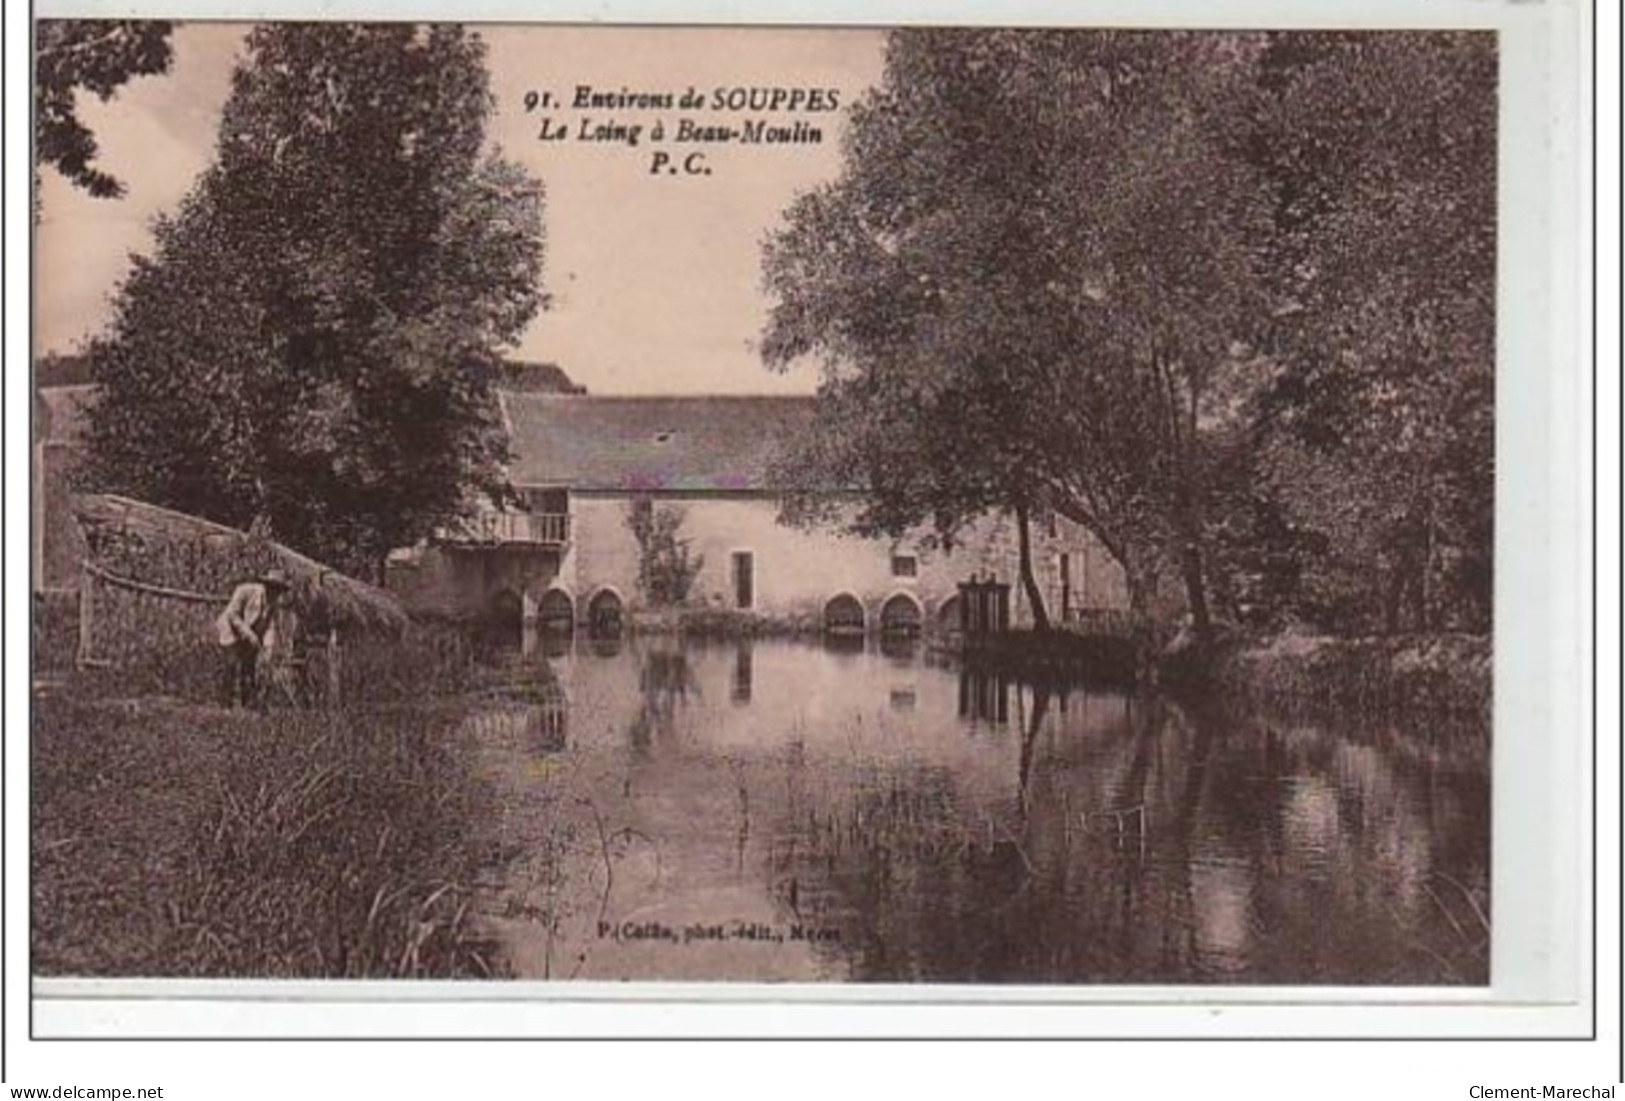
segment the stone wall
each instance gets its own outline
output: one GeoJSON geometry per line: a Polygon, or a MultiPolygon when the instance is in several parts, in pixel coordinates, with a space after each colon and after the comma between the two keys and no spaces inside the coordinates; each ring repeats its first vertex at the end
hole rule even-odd
{"type": "MultiPolygon", "coordinates": [[[[762,497],[711,495],[660,499],[658,507],[682,509],[684,520],[678,536],[689,540],[691,553],[704,559],[688,602],[714,608],[737,609],[733,556],[746,552],[751,556],[753,599],[750,610],[779,620],[816,625],[828,600],[845,593],[860,601],[870,627],[878,623],[882,606],[900,594],[912,599],[928,624],[935,622],[961,582],[973,573],[990,574],[1012,585],[1012,616],[1017,625],[1029,624],[1032,616],[1018,584],[1016,531],[1013,520],[989,517],[963,533],[950,553],[930,548],[918,536],[897,541],[859,538],[827,527],[806,531],[777,523],[777,502],[762,497]],[[914,558],[913,576],[893,559],[902,556],[914,558]]],[[[639,549],[627,523],[632,501],[629,495],[574,495],[572,543],[560,569],[559,584],[576,602],[579,615],[598,592],[614,592],[628,608],[642,607],[637,585],[639,549]]],[[[1052,615],[1058,614],[1061,594],[1060,555],[1069,555],[1073,607],[1126,607],[1126,596],[1119,568],[1098,544],[1077,526],[1058,520],[1052,536],[1047,523],[1033,525],[1035,565],[1052,615]]]]}
{"type": "MultiPolygon", "coordinates": [[[[703,561],[687,603],[730,612],[739,609],[734,576],[734,555],[750,554],[753,597],[748,611],[784,623],[817,628],[827,602],[845,593],[863,605],[867,627],[876,627],[886,603],[900,596],[912,601],[927,626],[958,618],[949,602],[972,573],[1010,583],[1013,625],[1029,625],[1032,616],[1017,576],[1017,537],[1013,519],[989,516],[962,533],[950,552],[929,547],[921,534],[898,541],[860,538],[832,528],[800,529],[779,524],[775,500],[742,494],[659,498],[658,508],[683,510],[679,535],[703,561]],[[911,572],[899,558],[913,558],[911,572]]],[[[625,494],[578,494],[571,497],[571,541],[562,554],[533,548],[473,549],[432,546],[392,556],[387,585],[412,611],[454,618],[479,617],[504,590],[522,597],[526,619],[534,619],[545,593],[555,588],[569,598],[578,624],[586,620],[590,603],[601,594],[613,595],[628,612],[647,606],[638,586],[639,547],[627,523],[634,498],[625,494]]],[[[1072,607],[1124,608],[1127,602],[1120,569],[1092,537],[1067,521],[1033,524],[1034,564],[1051,616],[1060,616],[1062,554],[1069,556],[1072,607]]]]}
{"type": "Polygon", "coordinates": [[[478,549],[435,544],[393,554],[387,564],[385,586],[412,613],[450,619],[471,619],[483,616],[503,592],[522,599],[527,617],[534,617],[536,600],[556,581],[560,555],[553,549],[514,547],[478,549]]]}

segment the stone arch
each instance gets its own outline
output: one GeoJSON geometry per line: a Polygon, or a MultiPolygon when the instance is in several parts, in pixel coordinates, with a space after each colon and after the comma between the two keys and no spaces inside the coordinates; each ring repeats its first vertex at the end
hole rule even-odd
{"type": "Polygon", "coordinates": [[[545,632],[556,634],[567,634],[573,632],[575,625],[575,603],[570,593],[562,587],[555,585],[543,592],[537,601],[536,616],[538,626],[545,632]]]}
{"type": "Polygon", "coordinates": [[[626,610],[625,603],[620,593],[612,586],[603,586],[596,591],[587,603],[586,622],[589,633],[596,638],[619,638],[624,631],[626,610]]]}
{"type": "Polygon", "coordinates": [[[919,600],[909,593],[900,591],[891,595],[883,604],[880,611],[880,630],[884,635],[916,637],[921,631],[924,619],[924,613],[919,600]]]}
{"type": "Polygon", "coordinates": [[[948,596],[941,601],[936,612],[935,621],[937,629],[951,632],[958,631],[961,626],[961,619],[962,597],[955,593],[948,596]]]}
{"type": "Polygon", "coordinates": [[[825,602],[822,615],[822,625],[825,632],[831,634],[861,634],[867,629],[867,615],[861,602],[851,592],[839,592],[825,602]]]}

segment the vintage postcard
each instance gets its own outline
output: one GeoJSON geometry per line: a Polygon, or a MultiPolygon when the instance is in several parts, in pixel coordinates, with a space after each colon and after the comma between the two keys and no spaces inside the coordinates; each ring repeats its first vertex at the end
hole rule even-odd
{"type": "Polygon", "coordinates": [[[37,20],[30,963],[36,980],[461,979],[482,986],[636,981],[951,989],[1488,989],[1503,882],[1492,880],[1492,670],[1495,662],[1501,36],[1491,29],[1291,30],[205,22],[37,20]]]}

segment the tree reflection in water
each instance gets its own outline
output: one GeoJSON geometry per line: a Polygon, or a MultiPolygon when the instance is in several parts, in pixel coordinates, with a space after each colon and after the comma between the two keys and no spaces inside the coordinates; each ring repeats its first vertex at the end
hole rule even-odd
{"type": "Polygon", "coordinates": [[[686,653],[680,648],[654,647],[641,648],[636,655],[640,663],[638,677],[640,707],[633,717],[628,729],[629,739],[635,755],[646,759],[655,739],[670,740],[673,736],[674,724],[679,709],[691,694],[698,694],[699,684],[690,668],[686,653]]]}
{"type": "Polygon", "coordinates": [[[793,853],[777,874],[792,879],[800,918],[840,923],[856,977],[883,981],[1046,982],[1470,983],[1487,981],[1487,929],[1474,924],[1473,911],[1487,912],[1487,844],[1472,845],[1452,860],[1466,877],[1431,874],[1427,847],[1407,840],[1438,835],[1431,820],[1449,808],[1467,821],[1488,808],[1475,781],[1398,767],[1389,756],[1336,735],[1299,729],[1287,735],[1229,716],[1190,711],[1163,700],[1083,695],[1075,704],[1057,683],[1003,684],[991,677],[965,676],[960,683],[961,715],[972,722],[999,724],[1014,694],[1020,739],[1015,800],[977,800],[950,769],[906,766],[820,777],[821,802],[797,811],[793,853]],[[1088,737],[1078,737],[1066,711],[1106,709],[1088,737]]]}
{"type": "Polygon", "coordinates": [[[611,836],[633,830],[664,871],[618,864],[611,910],[727,917],[737,910],[839,932],[839,940],[812,945],[826,972],[859,981],[1408,984],[1485,982],[1488,972],[1488,733],[1441,734],[1416,719],[1424,735],[1355,715],[1335,729],[1237,711],[1203,710],[1074,683],[959,670],[862,645],[836,648],[763,639],[741,646],[639,638],[610,658],[581,645],[560,665],[572,696],[571,768],[554,772],[590,795],[611,836]]]}

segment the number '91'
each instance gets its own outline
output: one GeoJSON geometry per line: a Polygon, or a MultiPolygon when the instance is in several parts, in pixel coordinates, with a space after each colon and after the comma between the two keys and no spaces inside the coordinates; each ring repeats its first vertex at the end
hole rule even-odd
{"type": "Polygon", "coordinates": [[[553,103],[552,93],[530,90],[525,93],[523,101],[526,112],[533,112],[540,107],[550,107],[553,103]]]}

